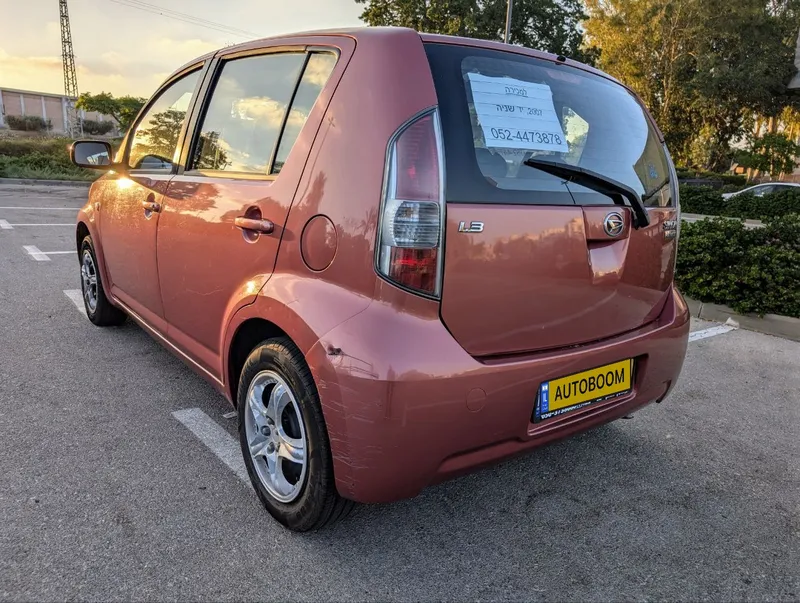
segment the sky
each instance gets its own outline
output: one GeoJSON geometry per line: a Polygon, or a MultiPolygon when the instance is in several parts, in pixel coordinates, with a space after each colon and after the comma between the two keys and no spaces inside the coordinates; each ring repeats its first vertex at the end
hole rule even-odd
{"type": "MultiPolygon", "coordinates": [[[[141,0],[147,3],[258,35],[225,33],[141,10],[110,0],[68,0],[79,92],[110,92],[116,96],[129,94],[148,97],[169,74],[191,59],[224,46],[260,37],[308,30],[362,25],[358,17],[363,8],[352,0],[164,0],[141,0]]],[[[56,93],[63,93],[63,83],[58,0],[0,0],[0,87],[56,93]]]]}

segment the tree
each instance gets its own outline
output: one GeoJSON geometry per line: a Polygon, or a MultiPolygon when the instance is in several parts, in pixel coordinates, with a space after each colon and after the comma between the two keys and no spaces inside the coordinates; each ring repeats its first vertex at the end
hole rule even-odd
{"type": "Polygon", "coordinates": [[[88,93],[82,93],[79,97],[75,107],[87,111],[94,111],[104,115],[108,115],[114,118],[118,123],[121,131],[127,131],[135,118],[146,101],[144,98],[129,96],[124,96],[116,98],[110,93],[102,92],[95,95],[88,93]]]}
{"type": "Polygon", "coordinates": [[[783,172],[792,172],[797,164],[797,159],[800,155],[800,146],[782,134],[769,133],[759,137],[752,139],[748,150],[740,153],[738,157],[739,162],[742,166],[769,173],[773,178],[783,172]]]}
{"type": "MultiPolygon", "coordinates": [[[[153,114],[141,132],[148,141],[142,145],[142,153],[162,158],[171,162],[186,115],[185,111],[169,109],[165,111],[153,114]]],[[[140,131],[137,127],[137,138],[140,131]]]]}
{"type": "Polygon", "coordinates": [[[643,99],[659,124],[674,155],[686,163],[701,146],[706,168],[727,168],[730,157],[730,143],[743,135],[755,114],[778,116],[786,106],[799,102],[785,88],[794,73],[793,56],[800,20],[800,0],[594,0],[587,0],[588,19],[585,24],[588,40],[601,49],[600,67],[633,88],[643,99]]]}
{"type": "MultiPolygon", "coordinates": [[[[505,29],[507,0],[354,0],[360,4],[366,4],[360,19],[373,26],[396,26],[409,27],[419,31],[493,40],[503,40],[505,29]]],[[[586,17],[581,0],[514,0],[510,42],[592,63],[596,57],[596,49],[583,48],[583,34],[579,25],[586,17]]]]}

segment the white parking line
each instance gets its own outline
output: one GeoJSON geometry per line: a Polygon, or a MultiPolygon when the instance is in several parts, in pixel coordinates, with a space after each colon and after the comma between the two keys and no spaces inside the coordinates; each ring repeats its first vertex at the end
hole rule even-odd
{"type": "MultiPolygon", "coordinates": [[[[188,429],[245,483],[250,482],[238,442],[223,428],[199,408],[190,408],[173,412],[172,415],[188,429]]],[[[726,333],[736,328],[732,326],[723,325],[692,332],[689,336],[689,341],[694,341],[726,333]]],[[[64,290],[64,292],[85,315],[83,300],[79,290],[64,290]]],[[[226,419],[236,417],[235,411],[223,414],[226,419]]]]}
{"type": "Polygon", "coordinates": [[[0,229],[4,230],[8,230],[13,229],[16,227],[33,227],[48,226],[69,227],[73,227],[76,225],[73,223],[42,223],[38,224],[30,223],[18,223],[12,224],[5,220],[0,220],[0,229]]]}
{"type": "Polygon", "coordinates": [[[186,427],[244,482],[249,484],[250,480],[243,460],[240,447],[234,438],[210,417],[199,408],[190,408],[172,412],[173,416],[186,427]]]}
{"type": "Polygon", "coordinates": [[[46,252],[42,251],[37,247],[32,245],[27,245],[22,247],[31,257],[37,261],[50,261],[50,255],[57,255],[72,254],[77,253],[73,250],[67,251],[50,251],[46,252]]]}
{"type": "Polygon", "coordinates": [[[74,290],[63,290],[63,292],[75,305],[81,314],[86,316],[86,312],[82,294],[81,290],[76,289],[74,290]]]}
{"type": "Polygon", "coordinates": [[[698,340],[718,335],[734,330],[733,326],[722,325],[692,332],[689,334],[689,342],[698,340]]]}

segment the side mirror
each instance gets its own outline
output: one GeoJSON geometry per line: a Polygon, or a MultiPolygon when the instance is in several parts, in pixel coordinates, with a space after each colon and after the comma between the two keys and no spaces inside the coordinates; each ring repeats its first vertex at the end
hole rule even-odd
{"type": "Polygon", "coordinates": [[[110,144],[104,141],[83,140],[74,142],[70,147],[70,158],[73,163],[79,167],[91,169],[105,169],[111,166],[111,162],[112,150],[110,144]]]}

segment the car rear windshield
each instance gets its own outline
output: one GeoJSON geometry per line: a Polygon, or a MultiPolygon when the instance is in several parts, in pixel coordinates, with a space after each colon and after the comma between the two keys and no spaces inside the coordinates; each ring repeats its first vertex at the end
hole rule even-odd
{"type": "Polygon", "coordinates": [[[447,201],[466,203],[537,204],[608,204],[612,201],[606,196],[526,165],[525,161],[533,158],[581,167],[626,185],[643,196],[647,206],[672,206],[671,167],[663,145],[639,102],[622,86],[606,78],[566,65],[509,52],[446,44],[428,43],[426,49],[436,87],[443,128],[447,175],[447,201]]]}

